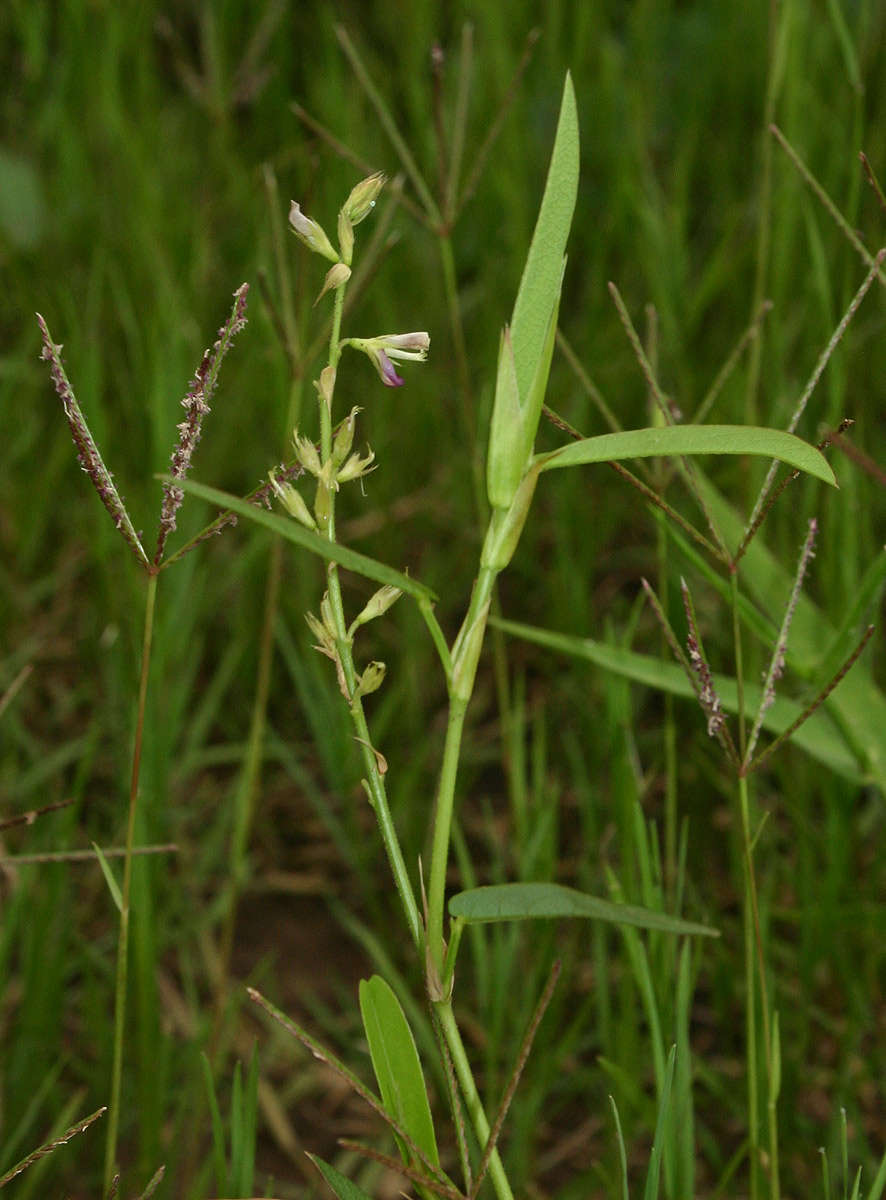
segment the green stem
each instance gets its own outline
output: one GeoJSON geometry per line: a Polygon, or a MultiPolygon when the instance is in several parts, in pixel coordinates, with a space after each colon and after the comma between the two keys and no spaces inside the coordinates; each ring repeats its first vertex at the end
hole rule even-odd
{"type": "MultiPolygon", "coordinates": [[[[481,1148],[485,1147],[489,1137],[490,1126],[482,1104],[450,1002],[441,1000],[435,1007],[450,1054],[468,1114],[481,1148]]],[[[489,1165],[489,1176],[499,1200],[513,1200],[513,1194],[497,1149],[491,1155],[489,1165]]]]}
{"type": "MultiPolygon", "coordinates": [[[[350,702],[350,709],[360,743],[370,803],[373,807],[412,939],[418,948],[422,945],[422,921],[389,808],[383,774],[372,743],[361,699],[357,694],[358,679],[348,635],[337,565],[329,561],[326,569],[328,594],[335,630],[337,652],[350,702]]],[[[340,331],[346,284],[336,290],[328,360],[328,366],[337,367],[341,351],[340,331]]],[[[324,465],[329,461],[332,451],[332,424],[330,407],[321,396],[320,403],[321,433],[321,461],[324,465]]],[[[330,486],[325,531],[330,541],[335,541],[335,488],[330,486]]]]}
{"type": "Polygon", "coordinates": [[[431,958],[439,972],[443,969],[445,954],[443,923],[446,878],[454,805],[456,780],[466,711],[472,692],[492,594],[498,571],[492,568],[482,567],[475,583],[469,609],[452,649],[452,677],[450,685],[450,703],[444,752],[437,792],[432,844],[428,898],[428,947],[431,958]]]}
{"type": "Polygon", "coordinates": [[[750,826],[747,781],[745,777],[739,777],[739,795],[742,827],[743,859],[745,879],[743,912],[745,985],[746,989],[746,1057],[748,1100],[748,1132],[751,1200],[759,1200],[759,1092],[757,1074],[758,1057],[757,1042],[756,1000],[751,852],[750,845],[750,826]]]}
{"type": "Polygon", "coordinates": [[[126,1009],[130,904],[133,852],[149,671],[150,665],[157,583],[157,574],[153,570],[149,573],[145,605],[141,667],[131,773],[116,972],[113,1056],[104,1171],[104,1194],[107,1198],[111,1193],[116,1167],[126,1009]]]}

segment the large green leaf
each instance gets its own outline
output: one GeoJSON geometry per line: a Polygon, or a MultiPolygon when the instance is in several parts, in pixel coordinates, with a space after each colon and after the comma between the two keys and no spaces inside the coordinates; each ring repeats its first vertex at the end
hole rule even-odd
{"type": "MultiPolygon", "coordinates": [[[[417,599],[436,599],[433,591],[404,573],[328,539],[300,524],[293,518],[280,516],[240,498],[194,481],[175,479],[174,484],[188,494],[192,494],[224,510],[228,510],[269,529],[298,546],[377,582],[394,586],[417,599]]],[[[171,480],[170,476],[162,475],[157,477],[165,481],[171,480]]]]}
{"type": "MultiPolygon", "coordinates": [[[[590,639],[560,633],[508,620],[490,618],[490,623],[509,634],[575,658],[587,660],[604,669],[649,687],[694,700],[695,693],[683,670],[675,663],[590,639]]],[[[857,783],[861,775],[858,762],[826,711],[818,710],[796,731],[790,741],[832,769],[857,783]]],[[[777,735],[793,723],[802,712],[800,704],[778,697],[764,716],[764,727],[777,735]]],[[[715,675],[714,681],[724,709],[737,713],[738,703],[737,687],[734,678],[715,675]]],[[[748,711],[755,712],[759,706],[762,691],[756,684],[746,683],[743,690],[748,711]]]]}
{"type": "Polygon", "coordinates": [[[835,486],[836,482],[832,469],[820,451],[793,435],[781,431],[751,426],[675,425],[611,433],[573,442],[558,450],[536,456],[535,460],[541,471],[571,466],[633,458],[709,454],[758,455],[779,460],[835,486]]]}
{"type": "Polygon", "coordinates": [[[484,886],[458,893],[450,899],[448,907],[451,916],[462,918],[469,923],[486,923],[499,921],[550,918],[586,918],[685,935],[719,936],[718,930],[637,906],[610,902],[558,884],[529,882],[484,886]]]}
{"type": "MultiPolygon", "coordinates": [[[[424,1078],[414,1039],[396,995],[384,979],[376,975],[359,984],[359,1002],[373,1066],[385,1109],[393,1119],[409,1136],[433,1166],[439,1166],[439,1158],[424,1078]]],[[[407,1162],[416,1158],[402,1145],[401,1152],[407,1162]]]]}

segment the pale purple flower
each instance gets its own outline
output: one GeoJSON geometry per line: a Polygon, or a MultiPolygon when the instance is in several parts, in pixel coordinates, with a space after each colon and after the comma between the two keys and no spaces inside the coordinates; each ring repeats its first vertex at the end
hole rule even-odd
{"type": "Polygon", "coordinates": [[[412,361],[424,361],[427,357],[430,341],[428,332],[413,332],[404,334],[384,335],[369,339],[349,339],[349,345],[366,353],[373,362],[383,383],[390,387],[398,387],[403,385],[404,381],[398,374],[391,360],[412,361]]]}

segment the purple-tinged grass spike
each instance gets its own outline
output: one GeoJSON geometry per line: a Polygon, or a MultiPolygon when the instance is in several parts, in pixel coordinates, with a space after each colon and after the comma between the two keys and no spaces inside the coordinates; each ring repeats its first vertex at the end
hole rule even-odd
{"type": "MultiPolygon", "coordinates": [[[[853,318],[876,277],[880,275],[882,265],[886,256],[886,246],[876,255],[865,278],[859,287],[821,354],[805,387],[797,403],[787,429],[791,434],[795,431],[808,402],[824,371],[836,347],[842,339],[849,324],[853,318]]],[[[748,523],[749,528],[755,524],[768,495],[779,466],[777,459],[770,466],[748,523]]]]}
{"type": "Polygon", "coordinates": [[[45,319],[38,313],[37,318],[43,340],[42,359],[50,363],[50,372],[55,389],[63,404],[64,411],[75,445],[81,467],[89,476],[102,502],[111,516],[115,525],[142,565],[148,566],[148,559],[123,502],[115,487],[112,476],[105,465],[76,399],[64,369],[61,356],[62,344],[53,344],[45,319]]]}
{"type": "Polygon", "coordinates": [[[810,562],[814,555],[814,544],[817,533],[817,521],[813,517],[809,523],[809,529],[803,545],[792,590],[765,679],[760,705],[746,748],[743,766],[746,770],[752,759],[762,726],[764,715],[774,702],[776,682],[783,676],[789,630],[796,608],[803,581],[810,562]]]}
{"type": "Polygon", "coordinates": [[[745,770],[746,774],[758,769],[769,756],[795,733],[815,712],[827,699],[858,659],[874,632],[875,627],[872,623],[867,628],[853,651],[832,678],[790,726],[789,726],[752,761],[745,770]]]}
{"type": "MultiPolygon", "coordinates": [[[[234,304],[227,322],[220,328],[217,339],[211,350],[206,351],[184,398],[181,402],[186,411],[186,419],[178,425],[179,439],[171,457],[171,473],[175,481],[185,478],[190,467],[193,454],[201,436],[203,418],[210,410],[209,402],[216,387],[221,363],[235,336],[246,324],[245,312],[249,285],[245,282],[234,293],[234,304]]],[[[163,485],[163,495],[154,565],[158,566],[162,558],[168,536],[176,527],[176,516],[184,498],[184,492],[172,481],[163,485]]]]}
{"type": "Polygon", "coordinates": [[[707,719],[707,730],[709,737],[717,736],[723,729],[725,720],[721,701],[714,684],[712,673],[704,655],[694,609],[686,580],[681,578],[681,591],[688,629],[686,643],[690,664],[698,680],[697,696],[707,719]]]}
{"type": "Polygon", "coordinates": [[[738,768],[739,759],[734,743],[722,713],[722,706],[714,686],[712,674],[704,658],[693,607],[685,580],[681,580],[684,606],[689,626],[689,635],[687,642],[689,657],[683,650],[653,589],[644,577],[641,582],[668,644],[687,677],[708,720],[708,731],[710,736],[716,736],[729,760],[738,768]]]}

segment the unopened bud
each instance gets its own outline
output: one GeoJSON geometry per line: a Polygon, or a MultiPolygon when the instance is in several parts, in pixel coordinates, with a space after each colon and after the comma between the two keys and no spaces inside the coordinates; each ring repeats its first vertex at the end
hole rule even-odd
{"type": "Polygon", "coordinates": [[[334,637],[319,619],[310,612],[305,612],[305,618],[313,635],[317,640],[315,648],[333,660],[337,659],[337,649],[334,637]]]}
{"type": "Polygon", "coordinates": [[[338,235],[340,254],[343,261],[349,265],[352,261],[354,242],[354,236],[353,225],[344,209],[339,212],[338,221],[338,235]]]}
{"type": "Polygon", "coordinates": [[[297,429],[293,433],[293,441],[296,457],[300,464],[312,475],[319,476],[321,469],[321,462],[316,446],[310,438],[300,436],[297,429]]]}
{"type": "Polygon", "coordinates": [[[275,494],[290,515],[311,530],[317,530],[317,525],[300,493],[288,483],[280,484],[272,473],[269,478],[275,494]]]}
{"type": "Polygon", "coordinates": [[[372,210],[375,205],[376,200],[386,181],[386,176],[381,172],[377,172],[364,179],[353,188],[342,210],[346,215],[352,226],[359,224],[372,210]]]}
{"type": "Polygon", "coordinates": [[[341,466],[351,449],[353,443],[355,428],[355,418],[361,408],[355,406],[345,420],[341,422],[336,433],[332,450],[332,460],[335,467],[341,466]]]}
{"type": "Polygon", "coordinates": [[[337,472],[336,476],[339,483],[352,481],[359,478],[368,473],[375,458],[374,452],[369,449],[367,455],[362,457],[357,453],[352,454],[337,472]]]}
{"type": "Polygon", "coordinates": [[[334,263],[339,262],[339,257],[321,226],[301,212],[299,203],[292,201],[289,216],[289,222],[293,231],[299,239],[313,251],[322,255],[334,263]]]}
{"type": "Polygon", "coordinates": [[[388,611],[403,593],[400,589],[392,585],[385,585],[376,592],[355,619],[348,630],[349,636],[352,636],[356,629],[374,619],[378,618],[388,611]]]}
{"type": "Polygon", "coordinates": [[[331,410],[333,394],[335,385],[336,373],[335,367],[331,366],[327,366],[321,372],[319,379],[315,381],[314,385],[321,399],[326,405],[329,410],[331,410]]]}
{"type": "Polygon", "coordinates": [[[351,271],[349,266],[344,262],[339,262],[330,268],[326,275],[323,287],[314,301],[314,307],[327,292],[341,287],[351,277],[351,271]]]}
{"type": "Polygon", "coordinates": [[[325,532],[328,528],[331,509],[331,502],[330,487],[321,477],[318,481],[314,505],[314,514],[321,530],[325,532]]]}
{"type": "Polygon", "coordinates": [[[380,688],[384,680],[386,672],[386,664],[379,661],[372,661],[361,675],[358,687],[359,694],[364,696],[371,694],[380,688]]]}

